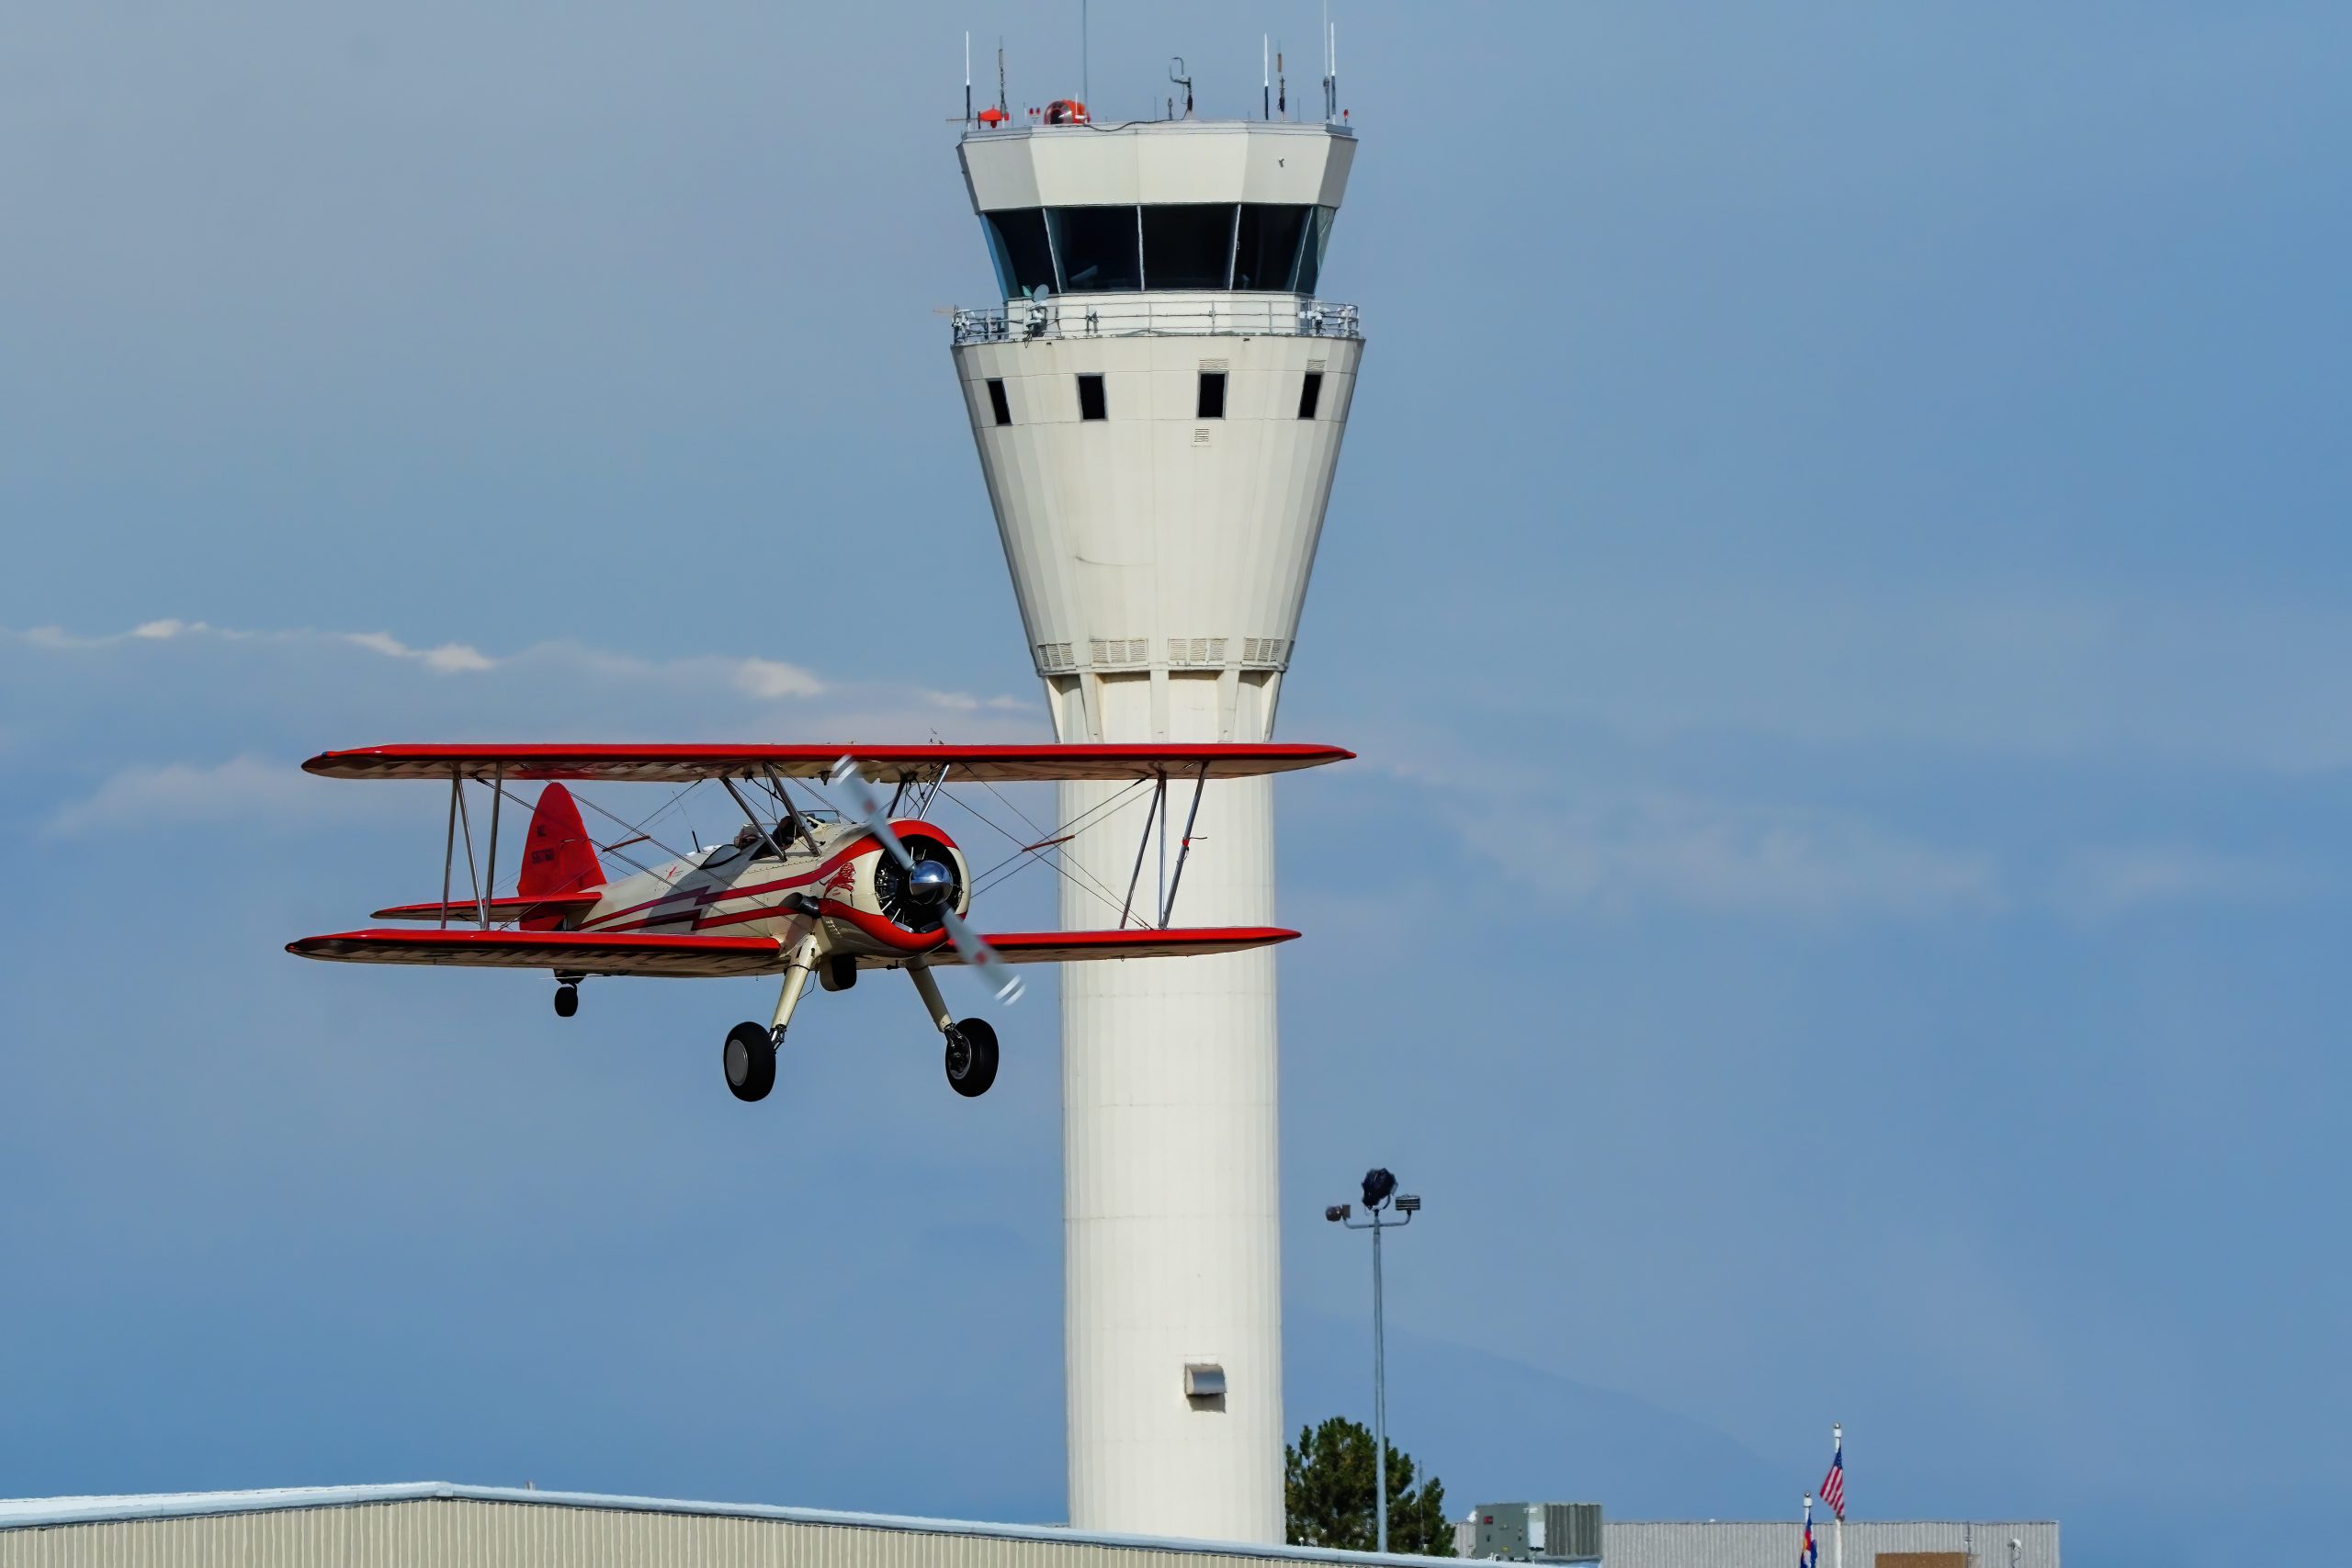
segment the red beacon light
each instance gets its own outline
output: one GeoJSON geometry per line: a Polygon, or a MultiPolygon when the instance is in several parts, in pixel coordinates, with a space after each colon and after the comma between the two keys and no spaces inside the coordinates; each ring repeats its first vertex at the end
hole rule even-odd
{"type": "Polygon", "coordinates": [[[996,129],[1006,123],[1011,117],[1004,109],[991,105],[980,112],[978,117],[978,123],[985,129],[996,129]]]}
{"type": "Polygon", "coordinates": [[[1082,125],[1091,123],[1086,106],[1079,100],[1062,99],[1051,102],[1045,110],[1045,122],[1049,125],[1082,125]]]}

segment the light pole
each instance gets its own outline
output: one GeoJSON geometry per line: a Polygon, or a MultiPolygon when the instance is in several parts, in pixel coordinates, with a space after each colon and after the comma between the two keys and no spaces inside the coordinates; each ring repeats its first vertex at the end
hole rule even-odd
{"type": "Polygon", "coordinates": [[[1381,1232],[1408,1224],[1422,1204],[1419,1195],[1396,1193],[1396,1179],[1387,1169],[1376,1168],[1363,1176],[1361,1197],[1366,1218],[1360,1222],[1351,1217],[1351,1206],[1344,1203],[1327,1207],[1325,1219],[1354,1230],[1371,1230],[1373,1237],[1374,1319],[1374,1404],[1375,1443],[1375,1492],[1376,1551],[1385,1553],[1388,1548],[1387,1446],[1385,1414],[1385,1321],[1383,1298],[1381,1232]],[[1392,1202],[1396,1217],[1383,1218],[1392,1202]]]}

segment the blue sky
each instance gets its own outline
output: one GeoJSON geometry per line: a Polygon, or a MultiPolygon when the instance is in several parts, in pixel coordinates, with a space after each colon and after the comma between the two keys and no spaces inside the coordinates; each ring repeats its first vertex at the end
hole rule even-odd
{"type": "MultiPolygon", "coordinates": [[[[2077,1563],[2187,1563],[2225,1539],[2318,1557],[2348,1467],[2344,1027],[2352,610],[2345,18],[2319,6],[1341,7],[1342,95],[1364,141],[1326,277],[1372,338],[1282,728],[1364,757],[1283,788],[1284,1098],[1286,1335],[1292,1424],[1367,1404],[1363,1248],[1315,1217],[1379,1161],[1430,1201],[1393,1258],[1392,1422],[1455,1499],[1598,1495],[1620,1517],[1773,1516],[1819,1478],[1829,1420],[1846,1421],[1859,1516],[2059,1517],[2077,1563]]],[[[1007,1016],[1004,1077],[978,1106],[946,1093],[913,998],[869,987],[804,1013],[775,1099],[749,1111],[720,1092],[715,1043],[764,987],[605,984],[563,1024],[537,980],[301,965],[279,944],[435,889],[438,797],[307,780],[292,763],[322,746],[422,737],[1017,738],[1045,729],[948,364],[943,310],[990,288],[952,156],[962,29],[1007,41],[1017,105],[1076,90],[1074,8],[545,7],[20,7],[0,21],[0,834],[19,887],[1,922],[1,1492],[33,1494],[433,1477],[1010,1517],[1060,1515],[1058,1097],[1050,983],[1007,1016]]],[[[1095,6],[1094,102],[1140,113],[1182,51],[1210,114],[1252,107],[1261,31],[1284,35],[1312,102],[1314,7],[1095,6]]],[[[1041,916],[1048,890],[1014,882],[994,914],[1041,916]]]]}

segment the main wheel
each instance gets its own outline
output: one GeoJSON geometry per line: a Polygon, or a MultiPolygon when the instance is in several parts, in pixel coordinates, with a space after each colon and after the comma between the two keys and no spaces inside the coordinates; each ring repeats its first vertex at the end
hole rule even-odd
{"type": "Polygon", "coordinates": [[[776,1071],[776,1044],[769,1029],[748,1021],[734,1027],[726,1037],[722,1062],[729,1091],[739,1100],[751,1103],[763,1099],[773,1088],[776,1071]]]}
{"type": "Polygon", "coordinates": [[[579,1005],[578,990],[575,985],[567,983],[560,986],[554,997],[554,1010],[559,1017],[570,1019],[576,1014],[579,1005]]]}
{"type": "Polygon", "coordinates": [[[971,1099],[986,1093],[998,1075],[999,1045],[994,1029],[982,1019],[966,1019],[945,1032],[944,1068],[950,1085],[958,1094],[971,1099]]]}

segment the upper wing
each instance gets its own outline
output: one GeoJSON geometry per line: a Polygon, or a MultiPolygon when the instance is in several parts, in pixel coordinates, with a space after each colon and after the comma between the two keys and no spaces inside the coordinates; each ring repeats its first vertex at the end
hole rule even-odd
{"type": "Polygon", "coordinates": [[[401,744],[325,752],[304,762],[305,771],[327,777],[445,780],[456,776],[481,777],[500,770],[507,779],[680,783],[716,778],[821,777],[844,755],[855,759],[869,777],[885,784],[927,780],[946,768],[954,777],[983,782],[1048,780],[1225,779],[1264,775],[1351,759],[1354,753],[1331,745],[1269,743],[1004,745],[825,745],[401,744]]]}
{"type": "Polygon", "coordinates": [[[570,973],[685,977],[741,976],[779,971],[786,957],[776,941],[753,937],[596,933],[466,929],[421,931],[370,930],[309,937],[288,944],[288,951],[300,956],[347,962],[547,969],[570,973]]]}
{"type": "MultiPolygon", "coordinates": [[[[982,939],[1008,964],[1082,962],[1094,960],[1205,955],[1268,946],[1297,938],[1299,931],[1272,927],[1211,927],[1175,929],[1138,929],[1001,933],[987,933],[982,939]]],[[[926,956],[926,963],[935,965],[961,964],[965,960],[953,946],[944,946],[926,956]]]]}

